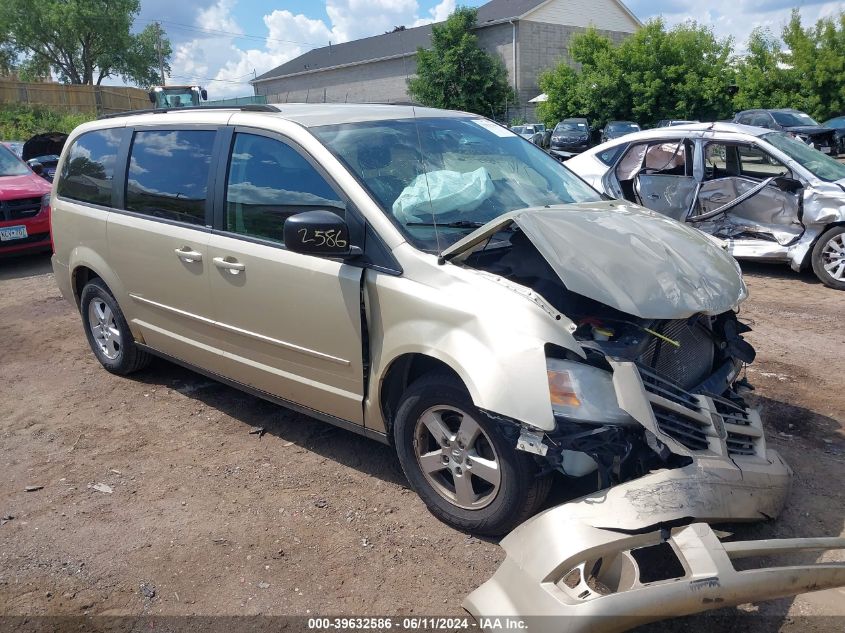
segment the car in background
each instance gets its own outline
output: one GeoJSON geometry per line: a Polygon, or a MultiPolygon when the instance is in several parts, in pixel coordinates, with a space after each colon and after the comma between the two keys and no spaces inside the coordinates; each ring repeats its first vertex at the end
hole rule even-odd
{"type": "Polygon", "coordinates": [[[737,113],[734,119],[735,123],[784,132],[792,135],[804,143],[826,154],[831,154],[835,152],[835,131],[830,128],[823,127],[811,117],[805,113],[795,109],[759,109],[744,111],[737,113]]]}
{"type": "Polygon", "coordinates": [[[22,158],[22,154],[24,143],[23,141],[2,141],[0,143],[12,151],[18,158],[22,158]]]}
{"type": "Polygon", "coordinates": [[[656,126],[657,128],[668,127],[698,123],[698,121],[692,120],[659,120],[656,126]]]}
{"type": "Polygon", "coordinates": [[[526,124],[524,125],[512,126],[511,131],[537,145],[541,147],[545,130],[545,125],[535,124],[526,124]]]}
{"type": "Polygon", "coordinates": [[[60,132],[49,132],[33,136],[25,143],[22,149],[22,159],[38,174],[51,183],[55,174],[61,152],[68,135],[60,132]]]}
{"type": "Polygon", "coordinates": [[[50,232],[50,184],[36,174],[4,144],[0,144],[0,255],[45,250],[51,250],[50,232]]]}
{"type": "Polygon", "coordinates": [[[835,136],[834,153],[840,155],[845,154],[845,116],[840,116],[828,120],[822,124],[823,127],[835,129],[835,136]]]}
{"type": "Polygon", "coordinates": [[[552,131],[549,144],[550,154],[560,158],[568,158],[586,150],[590,148],[590,137],[591,129],[587,118],[566,118],[559,122],[552,131]]]}
{"type": "Polygon", "coordinates": [[[600,132],[600,142],[603,143],[609,140],[615,139],[630,133],[641,131],[641,127],[636,123],[631,121],[609,121],[600,132]]]}
{"type": "Polygon", "coordinates": [[[614,198],[631,201],[695,227],[726,242],[727,249],[735,258],[788,263],[796,272],[810,265],[818,278],[829,287],[845,291],[845,165],[816,150],[790,134],[757,127],[720,123],[702,123],[685,126],[655,129],[629,135],[598,146],[565,163],[595,188],[614,198]]]}

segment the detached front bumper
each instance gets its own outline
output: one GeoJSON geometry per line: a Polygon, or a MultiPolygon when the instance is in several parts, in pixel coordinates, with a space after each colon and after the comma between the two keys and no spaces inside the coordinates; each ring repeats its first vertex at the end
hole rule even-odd
{"type": "Polygon", "coordinates": [[[845,563],[821,563],[799,566],[737,570],[732,561],[745,558],[845,548],[844,538],[794,539],[722,543],[706,524],[695,524],[667,532],[630,535],[594,528],[574,520],[563,524],[541,520],[519,526],[500,543],[508,556],[493,577],[467,597],[462,606],[477,618],[484,631],[524,629],[537,633],[617,633],[646,623],[751,602],[768,600],[845,585],[845,563]]]}

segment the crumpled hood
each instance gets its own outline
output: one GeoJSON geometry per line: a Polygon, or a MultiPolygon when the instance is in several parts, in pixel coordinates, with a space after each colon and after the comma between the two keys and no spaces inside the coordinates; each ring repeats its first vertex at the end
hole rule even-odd
{"type": "Polygon", "coordinates": [[[484,245],[489,237],[513,224],[519,227],[548,262],[569,290],[632,315],[652,319],[672,319],[685,318],[697,313],[718,314],[734,308],[748,296],[738,265],[732,256],[711,241],[702,233],[667,217],[632,205],[613,201],[524,209],[508,213],[486,224],[444,251],[441,258],[459,262],[484,245]]]}

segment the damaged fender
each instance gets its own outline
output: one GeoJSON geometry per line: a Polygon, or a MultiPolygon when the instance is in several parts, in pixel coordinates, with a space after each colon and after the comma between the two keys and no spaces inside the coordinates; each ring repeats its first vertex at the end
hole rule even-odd
{"type": "Polygon", "coordinates": [[[789,554],[798,552],[845,549],[845,538],[823,538],[722,542],[707,524],[697,523],[673,530],[630,535],[592,526],[577,520],[553,521],[547,513],[544,519],[530,521],[517,528],[500,543],[508,555],[493,577],[469,595],[462,604],[478,620],[484,630],[523,628],[536,633],[616,633],[650,622],[742,604],[786,597],[845,585],[845,562],[783,567],[768,567],[738,571],[731,562],[741,558],[789,554]]]}

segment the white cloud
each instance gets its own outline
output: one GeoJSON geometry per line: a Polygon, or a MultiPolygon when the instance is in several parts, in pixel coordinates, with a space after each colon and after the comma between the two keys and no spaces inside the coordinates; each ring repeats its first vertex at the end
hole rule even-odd
{"type": "Polygon", "coordinates": [[[177,46],[172,61],[172,76],[175,82],[200,83],[208,88],[210,100],[252,94],[252,87],[247,83],[254,73],[259,75],[314,48],[387,32],[400,25],[415,26],[445,19],[455,8],[456,0],[444,0],[428,11],[428,17],[420,17],[418,0],[325,0],[328,22],[285,10],[277,9],[262,17],[268,33],[262,47],[242,48],[240,38],[219,33],[220,31],[242,34],[243,30],[231,14],[237,0],[218,0],[214,4],[198,11],[194,24],[207,32],[177,46]]]}

